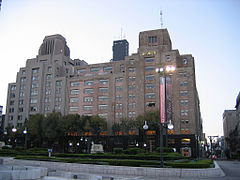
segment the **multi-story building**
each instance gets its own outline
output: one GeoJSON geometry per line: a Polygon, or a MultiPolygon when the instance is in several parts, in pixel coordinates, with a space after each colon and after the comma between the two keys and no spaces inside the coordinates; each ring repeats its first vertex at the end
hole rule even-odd
{"type": "Polygon", "coordinates": [[[238,121],[237,122],[236,115],[236,110],[225,110],[223,114],[223,127],[224,137],[226,138],[228,137],[229,139],[229,134],[234,130],[236,126],[238,121]]]}
{"type": "Polygon", "coordinates": [[[115,122],[119,122],[121,118],[125,117],[134,119],[148,111],[160,110],[159,80],[161,75],[154,70],[160,67],[165,67],[171,65],[176,67],[176,71],[170,75],[166,77],[167,100],[172,103],[167,104],[167,111],[172,115],[167,117],[171,119],[174,125],[174,134],[179,135],[193,135],[199,142],[202,137],[202,121],[200,113],[199,99],[196,87],[194,58],[190,54],[181,56],[178,50],[173,50],[170,38],[167,29],[154,30],[141,32],[139,36],[139,47],[137,53],[127,56],[122,60],[90,65],[83,61],[70,59],[70,53],[64,38],[60,35],[46,36],[39,50],[37,57],[33,59],[27,60],[26,67],[20,69],[17,75],[16,83],[9,84],[6,117],[6,125],[21,126],[30,114],[40,113],[45,114],[54,111],[59,111],[63,114],[73,114],[77,113],[81,115],[98,115],[106,119],[110,130],[111,125],[115,122]]]}
{"type": "Polygon", "coordinates": [[[113,61],[115,61],[124,60],[127,55],[128,57],[129,53],[129,45],[128,41],[124,39],[125,40],[117,40],[113,42],[113,61]]]}

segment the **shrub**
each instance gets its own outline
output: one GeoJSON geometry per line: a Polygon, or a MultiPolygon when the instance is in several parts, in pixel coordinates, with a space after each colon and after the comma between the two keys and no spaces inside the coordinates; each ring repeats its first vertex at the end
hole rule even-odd
{"type": "Polygon", "coordinates": [[[135,154],[133,155],[137,154],[142,153],[145,151],[139,148],[130,148],[125,150],[125,154],[133,154],[131,155],[135,154]]]}
{"type": "Polygon", "coordinates": [[[12,149],[8,146],[3,146],[2,149],[12,149]]]}
{"type": "Polygon", "coordinates": [[[114,148],[113,150],[115,154],[122,154],[123,153],[123,149],[121,148],[114,148]]]}
{"type": "Polygon", "coordinates": [[[24,149],[24,147],[22,146],[16,146],[15,149],[17,151],[23,151],[24,149]]]}
{"type": "MultiPolygon", "coordinates": [[[[163,147],[163,152],[166,153],[170,153],[175,151],[171,148],[165,147],[163,147]]],[[[160,149],[162,148],[158,147],[157,147],[155,151],[160,153],[160,149]]]]}

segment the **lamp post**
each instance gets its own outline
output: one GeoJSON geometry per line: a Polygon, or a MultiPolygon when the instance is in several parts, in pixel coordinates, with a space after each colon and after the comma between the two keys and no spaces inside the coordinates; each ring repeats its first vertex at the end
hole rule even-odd
{"type": "Polygon", "coordinates": [[[14,135],[14,141],[12,145],[14,145],[14,142],[16,144],[15,134],[17,131],[18,130],[14,127],[13,126],[12,131],[14,135]]]}
{"type": "MultiPolygon", "coordinates": [[[[170,67],[169,65],[164,68],[163,67],[159,68],[156,69],[156,72],[160,74],[159,81],[159,100],[160,118],[160,124],[159,128],[160,136],[160,151],[161,163],[161,167],[163,167],[163,124],[167,122],[168,118],[168,114],[167,109],[168,111],[167,104],[167,98],[166,91],[167,93],[166,85],[167,87],[166,79],[167,81],[166,76],[171,74],[172,73],[176,70],[176,67],[172,65],[170,67]]],[[[172,112],[170,112],[171,115],[172,112]]],[[[171,109],[169,110],[171,111],[171,109]]],[[[167,145],[167,142],[166,143],[167,145]]]]}
{"type": "Polygon", "coordinates": [[[23,133],[25,137],[24,149],[24,153],[26,157],[27,142],[27,131],[26,127],[23,131],[23,133]]]}

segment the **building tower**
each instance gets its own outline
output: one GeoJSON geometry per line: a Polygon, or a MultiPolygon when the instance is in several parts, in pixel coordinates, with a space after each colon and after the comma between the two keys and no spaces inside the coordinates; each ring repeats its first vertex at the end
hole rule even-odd
{"type": "Polygon", "coordinates": [[[124,39],[125,40],[117,40],[113,42],[113,61],[115,61],[124,60],[127,55],[128,57],[129,53],[129,45],[128,41],[124,39]]]}

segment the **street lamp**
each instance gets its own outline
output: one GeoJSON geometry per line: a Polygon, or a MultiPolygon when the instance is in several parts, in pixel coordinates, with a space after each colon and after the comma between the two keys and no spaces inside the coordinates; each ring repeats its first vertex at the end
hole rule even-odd
{"type": "Polygon", "coordinates": [[[25,156],[26,156],[27,142],[27,131],[26,126],[24,130],[23,129],[23,133],[25,137],[24,151],[25,156]]]}
{"type": "MultiPolygon", "coordinates": [[[[16,144],[15,134],[17,131],[18,130],[14,127],[13,126],[12,131],[14,135],[14,141],[16,144]]],[[[12,145],[13,145],[13,144],[12,143],[12,145]]]]}
{"type": "MultiPolygon", "coordinates": [[[[163,124],[165,124],[167,120],[167,114],[168,116],[167,109],[167,97],[166,95],[167,89],[166,90],[167,84],[166,82],[167,80],[166,76],[168,75],[171,75],[176,69],[176,67],[172,65],[169,65],[164,68],[164,67],[157,68],[156,71],[156,72],[160,74],[159,83],[159,100],[160,118],[160,148],[161,164],[162,168],[163,166],[163,124]]],[[[170,127],[171,128],[172,128],[171,124],[170,127]]],[[[172,113],[171,111],[170,113],[172,113]]],[[[167,142],[166,143],[167,145],[167,142]]]]}
{"type": "MultiPolygon", "coordinates": [[[[162,132],[163,124],[167,124],[167,129],[168,129],[172,130],[174,127],[174,126],[171,121],[171,119],[169,122],[165,123],[160,123],[158,124],[160,129],[160,151],[161,163],[161,167],[163,167],[163,141],[162,132]]],[[[148,128],[147,121],[145,121],[145,123],[143,127],[144,130],[147,130],[148,128]]],[[[144,142],[144,147],[146,147],[146,145],[144,142]]],[[[166,139],[166,143],[167,145],[167,141],[166,139]]]]}

